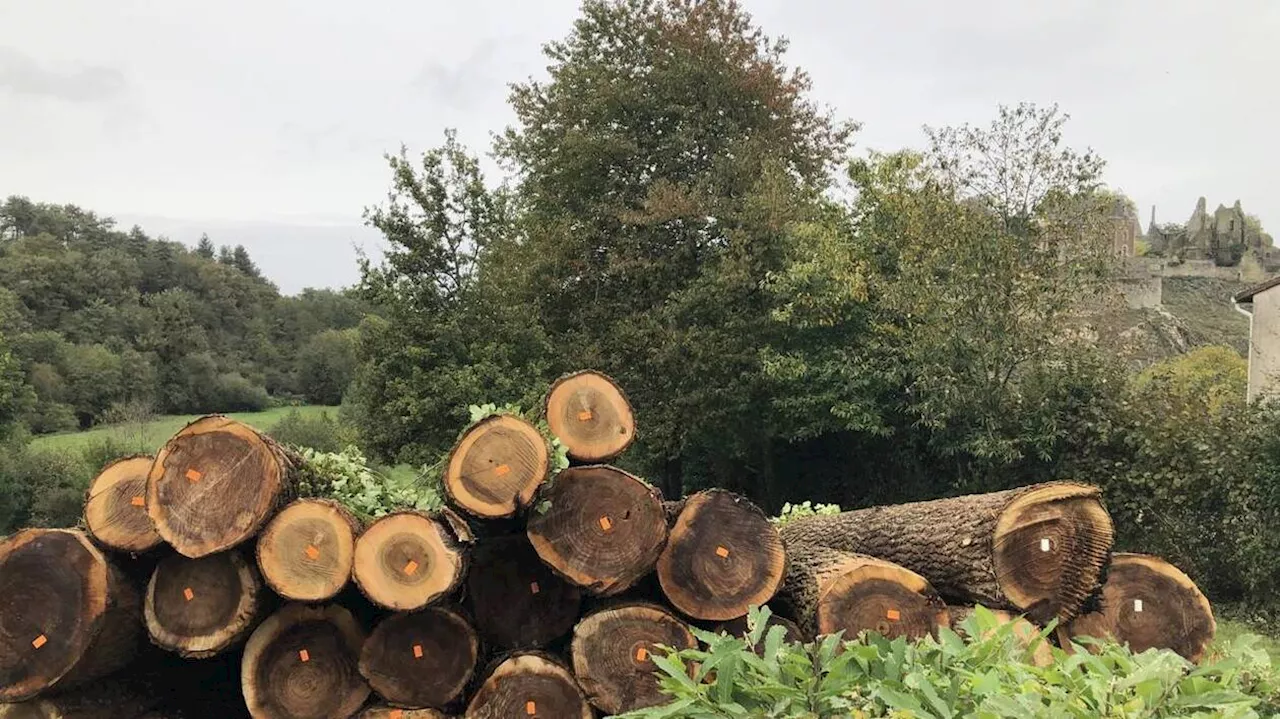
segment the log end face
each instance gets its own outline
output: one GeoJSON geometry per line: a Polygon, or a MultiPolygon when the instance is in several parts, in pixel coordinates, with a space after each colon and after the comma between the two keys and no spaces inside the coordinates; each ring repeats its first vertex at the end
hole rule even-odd
{"type": "Polygon", "coordinates": [[[696,648],[698,643],[686,624],[662,608],[645,604],[629,604],[595,612],[587,616],[575,627],[572,648],[574,671],[591,703],[607,714],[619,714],[664,703],[670,699],[660,689],[652,654],[660,645],[679,649],[696,648]]]}
{"type": "Polygon", "coordinates": [[[566,468],[540,496],[550,504],[545,512],[533,512],[528,519],[527,535],[540,558],[568,580],[595,595],[612,596],[626,590],[652,571],[667,541],[668,529],[662,503],[655,492],[641,480],[621,470],[607,466],[566,468]]]}
{"type": "Polygon", "coordinates": [[[1137,554],[1116,554],[1113,559],[1103,589],[1101,610],[1076,618],[1070,625],[1070,636],[1110,637],[1127,644],[1137,653],[1152,648],[1170,649],[1191,661],[1200,661],[1216,634],[1216,621],[1209,601],[1190,578],[1176,567],[1157,557],[1137,554]]]}
{"type": "Polygon", "coordinates": [[[429,608],[420,612],[392,616],[380,623],[365,642],[360,655],[359,671],[381,697],[396,705],[419,707],[445,707],[460,697],[473,676],[479,656],[479,638],[468,621],[455,612],[441,608],[429,608]]]}
{"type": "Polygon", "coordinates": [[[937,635],[939,628],[950,626],[950,618],[946,605],[928,582],[914,572],[886,562],[871,562],[829,580],[818,596],[816,622],[817,634],[826,635],[842,631],[850,640],[865,630],[890,638],[905,637],[913,639],[937,635]]]}
{"type": "Polygon", "coordinates": [[[567,719],[594,719],[594,713],[577,681],[567,668],[548,656],[536,653],[520,653],[511,656],[496,667],[473,696],[466,710],[465,719],[506,719],[512,717],[552,717],[567,719]]]}
{"type": "Polygon", "coordinates": [[[153,643],[187,658],[205,658],[216,655],[241,641],[248,633],[259,612],[261,600],[261,583],[255,567],[236,552],[227,552],[192,560],[175,554],[159,563],[148,585],[144,608],[144,618],[153,643]]]}
{"type": "Polygon", "coordinates": [[[777,529],[758,508],[746,500],[723,490],[707,490],[687,499],[657,564],[657,571],[663,591],[675,607],[688,616],[709,621],[725,621],[745,615],[751,607],[767,604],[781,587],[785,579],[787,563],[786,551],[777,529]]]}
{"type": "Polygon", "coordinates": [[[1068,621],[1078,614],[1086,599],[1096,591],[1114,542],[1114,530],[1110,516],[1103,507],[1097,487],[1055,482],[1018,495],[1001,513],[992,536],[992,555],[997,584],[1012,605],[1026,612],[1033,621],[1043,623],[1055,618],[1068,621]]]}
{"type": "Polygon", "coordinates": [[[69,530],[28,529],[19,532],[0,542],[0,702],[15,702],[27,699],[54,685],[74,669],[102,628],[105,614],[111,606],[109,571],[105,558],[82,533],[69,530]]]}
{"type": "Polygon", "coordinates": [[[521,418],[506,414],[491,416],[475,424],[466,431],[451,452],[444,476],[444,488],[453,505],[467,513],[483,519],[508,518],[530,504],[537,489],[547,479],[550,468],[550,454],[546,441],[536,427],[521,418]]]}
{"type": "Polygon", "coordinates": [[[269,442],[249,426],[221,416],[210,416],[195,421],[173,436],[157,455],[148,478],[146,506],[158,534],[184,556],[198,558],[237,546],[254,535],[274,510],[287,478],[280,456],[269,442]]]}
{"type": "Polygon", "coordinates": [[[345,719],[358,711],[370,694],[369,686],[358,673],[358,657],[366,636],[350,613],[340,606],[314,607],[292,603],[271,616],[256,629],[246,645],[241,664],[242,692],[249,711],[257,719],[286,719],[290,717],[310,717],[316,719],[345,719]]]}
{"type": "Polygon", "coordinates": [[[548,425],[552,433],[564,444],[570,458],[583,463],[604,462],[616,457],[628,448],[635,436],[635,423],[633,410],[624,393],[613,380],[599,372],[588,370],[564,376],[554,384],[548,394],[545,408],[548,425]]]}
{"type": "Polygon", "coordinates": [[[481,634],[490,646],[503,650],[535,648],[546,646],[569,633],[578,619],[581,605],[581,593],[578,587],[567,582],[541,561],[528,541],[519,534],[479,543],[467,579],[467,602],[481,634]]]}
{"type": "Polygon", "coordinates": [[[147,511],[146,504],[147,480],[154,460],[149,456],[135,456],[113,462],[103,469],[90,484],[85,509],[85,524],[99,542],[118,551],[141,553],[153,549],[162,542],[147,511]]]}
{"type": "Polygon", "coordinates": [[[289,600],[312,602],[325,601],[338,594],[350,579],[355,549],[354,519],[338,505],[328,501],[306,499],[291,503],[266,526],[257,543],[257,561],[265,581],[277,593],[289,600]]]}
{"type": "Polygon", "coordinates": [[[352,576],[366,597],[379,606],[395,611],[414,611],[436,601],[457,587],[465,571],[464,549],[456,541],[450,529],[428,515],[412,511],[389,514],[370,525],[356,542],[352,572],[352,576]]]}

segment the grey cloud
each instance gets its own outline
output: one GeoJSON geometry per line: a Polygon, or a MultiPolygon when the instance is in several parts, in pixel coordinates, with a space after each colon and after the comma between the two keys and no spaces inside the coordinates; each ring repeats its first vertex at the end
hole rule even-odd
{"type": "Polygon", "coordinates": [[[425,64],[412,80],[412,86],[427,93],[431,98],[454,109],[466,109],[472,107],[479,98],[493,92],[495,83],[493,70],[499,50],[510,38],[487,38],[479,43],[471,52],[457,62],[430,61],[425,64]]]}
{"type": "Polygon", "coordinates": [[[74,69],[52,69],[42,66],[30,57],[10,48],[0,47],[0,89],[6,89],[17,94],[48,97],[74,102],[97,102],[111,99],[123,93],[128,85],[122,72],[114,68],[99,66],[91,66],[74,69]]]}

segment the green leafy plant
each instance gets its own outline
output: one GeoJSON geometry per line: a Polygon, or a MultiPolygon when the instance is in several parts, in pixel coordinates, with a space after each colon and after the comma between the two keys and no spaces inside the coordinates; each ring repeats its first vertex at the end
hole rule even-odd
{"type": "MultiPolygon", "coordinates": [[[[1274,715],[1280,708],[1280,689],[1266,653],[1256,646],[1256,637],[1240,637],[1222,655],[1196,667],[1169,651],[1155,650],[1135,654],[1115,643],[1098,642],[1094,652],[1054,650],[1054,662],[1042,668],[1029,661],[1028,642],[1014,634],[1014,624],[1002,623],[981,607],[960,627],[968,640],[949,630],[917,642],[866,635],[853,642],[835,634],[812,643],[784,642],[785,629],[767,625],[768,608],[752,610],[745,639],[694,630],[705,648],[653,655],[664,691],[673,696],[670,703],[625,714],[630,719],[798,718],[875,717],[1018,719],[1045,717],[1081,719],[1097,717],[1220,717],[1234,719],[1274,715]]],[[[1052,629],[1046,629],[1036,641],[1042,641],[1052,629]]]]}
{"type": "Polygon", "coordinates": [[[777,517],[772,517],[771,521],[780,526],[784,525],[793,520],[805,517],[819,515],[832,515],[841,513],[841,507],[837,504],[812,503],[807,500],[799,504],[785,503],[777,517]]]}
{"type": "Polygon", "coordinates": [[[437,489],[419,478],[399,479],[374,469],[360,450],[354,447],[349,447],[341,452],[323,452],[308,448],[301,449],[301,454],[304,460],[299,493],[304,496],[329,498],[341,503],[362,519],[378,518],[396,510],[411,509],[434,511],[444,507],[441,495],[437,489]]]}

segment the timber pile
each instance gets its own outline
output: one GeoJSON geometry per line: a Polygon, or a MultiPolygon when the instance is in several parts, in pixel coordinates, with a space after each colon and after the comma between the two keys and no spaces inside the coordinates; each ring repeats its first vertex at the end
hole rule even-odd
{"type": "Polygon", "coordinates": [[[154,455],[125,458],[104,468],[88,490],[83,529],[27,529],[0,541],[0,718],[159,719],[210,716],[267,719],[594,717],[663,703],[652,658],[659,647],[696,647],[692,626],[745,636],[749,608],[769,603],[788,639],[805,640],[837,632],[921,638],[958,624],[980,603],[1011,623],[1039,664],[1050,660],[1035,625],[1057,620],[1064,636],[1111,636],[1141,649],[1166,646],[1194,660],[1202,655],[1215,629],[1210,605],[1187,576],[1154,556],[1112,554],[1113,529],[1096,487],[1055,482],[1001,492],[775,521],[742,496],[716,488],[670,499],[642,479],[611,464],[637,436],[634,412],[623,390],[603,374],[585,370],[559,379],[546,394],[544,430],[517,415],[494,414],[465,429],[442,466],[441,493],[449,508],[430,513],[407,509],[364,519],[332,500],[295,496],[305,468],[299,455],[245,424],[220,416],[203,417],[177,433],[154,455]],[[553,436],[565,449],[572,466],[554,475],[553,436]]]}

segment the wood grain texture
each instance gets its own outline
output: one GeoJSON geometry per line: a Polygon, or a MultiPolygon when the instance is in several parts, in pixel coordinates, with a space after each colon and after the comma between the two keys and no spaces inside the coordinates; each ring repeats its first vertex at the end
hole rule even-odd
{"type": "Polygon", "coordinates": [[[585,370],[560,377],[550,388],[545,403],[545,414],[550,431],[564,444],[569,458],[577,462],[594,463],[606,462],[623,453],[633,441],[636,433],[634,413],[626,395],[612,379],[598,371],[585,370]]]}
{"type": "Polygon", "coordinates": [[[395,611],[413,611],[443,599],[459,587],[467,572],[469,547],[465,539],[459,537],[453,524],[442,516],[413,511],[400,511],[382,517],[365,529],[356,542],[352,575],[363,594],[378,606],[395,611]]]}
{"type": "Polygon", "coordinates": [[[509,719],[539,717],[562,719],[594,719],[595,714],[572,672],[562,663],[550,655],[540,652],[520,652],[511,655],[496,665],[473,695],[464,714],[466,719],[509,719]]]}
{"type": "Polygon", "coordinates": [[[358,671],[358,658],[366,636],[348,610],[337,605],[315,607],[291,603],[266,619],[253,633],[246,644],[241,664],[241,687],[247,708],[254,719],[348,719],[364,704],[371,690],[358,671]]]}
{"type": "Polygon", "coordinates": [[[627,603],[595,611],[582,619],[574,629],[572,652],[574,673],[591,703],[607,714],[619,714],[664,703],[670,699],[660,690],[652,655],[659,645],[683,649],[697,647],[697,641],[684,622],[660,606],[644,603],[627,603]]]}
{"type": "Polygon", "coordinates": [[[483,519],[496,519],[510,517],[529,505],[538,487],[547,479],[550,468],[550,452],[546,440],[535,426],[522,419],[511,415],[499,414],[481,420],[466,430],[451,451],[445,471],[443,486],[451,505],[472,516],[483,519]]]}
{"type": "Polygon", "coordinates": [[[161,544],[162,540],[147,512],[145,503],[147,480],[154,459],[148,455],[138,455],[120,459],[108,464],[94,479],[88,488],[84,514],[86,526],[95,539],[110,549],[124,552],[139,553],[146,552],[161,544]]]}
{"type": "Polygon", "coordinates": [[[350,512],[336,502],[320,499],[302,499],[289,504],[267,524],[256,543],[256,560],[264,580],[273,591],[288,600],[311,602],[326,601],[337,595],[350,580],[355,551],[355,537],[359,530],[358,522],[350,512]]]}
{"type": "Polygon", "coordinates": [[[359,670],[377,694],[396,707],[443,708],[460,698],[475,672],[480,655],[479,637],[469,621],[452,609],[432,607],[417,612],[393,615],[380,622],[365,642],[360,655],[359,670]]]}
{"type": "Polygon", "coordinates": [[[260,617],[266,599],[256,567],[238,551],[233,550],[196,559],[175,555],[167,557],[158,564],[147,587],[144,605],[144,618],[151,639],[156,645],[190,659],[208,658],[241,644],[260,617]]]}

